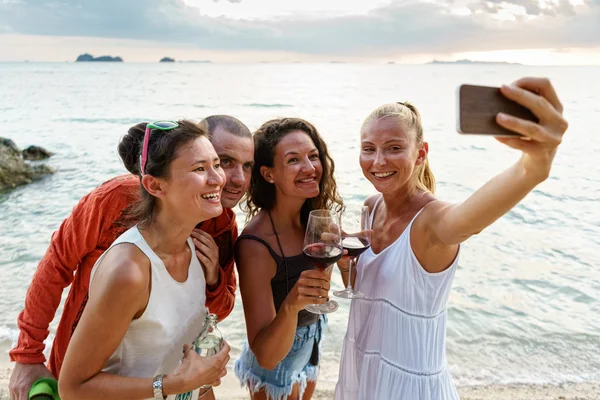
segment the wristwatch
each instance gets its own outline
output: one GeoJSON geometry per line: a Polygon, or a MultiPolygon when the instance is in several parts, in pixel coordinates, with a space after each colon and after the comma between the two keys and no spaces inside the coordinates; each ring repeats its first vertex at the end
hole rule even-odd
{"type": "Polygon", "coordinates": [[[164,374],[158,374],[160,375],[156,375],[153,379],[153,387],[154,399],[157,400],[165,400],[166,398],[163,394],[163,382],[164,374]]]}

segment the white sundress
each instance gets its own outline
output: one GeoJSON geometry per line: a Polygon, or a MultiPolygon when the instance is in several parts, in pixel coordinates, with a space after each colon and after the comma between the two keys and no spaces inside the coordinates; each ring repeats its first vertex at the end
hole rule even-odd
{"type": "MultiPolygon", "coordinates": [[[[397,240],[378,254],[369,249],[361,255],[357,267],[356,288],[366,296],[362,299],[356,299],[352,301],[347,332],[344,339],[338,382],[335,395],[335,400],[387,400],[394,399],[417,400],[459,400],[458,394],[447,367],[446,352],[446,338],[447,304],[458,260],[458,255],[449,268],[439,273],[428,273],[421,266],[410,246],[410,231],[416,215],[397,240]]],[[[371,220],[380,201],[380,196],[371,215],[371,220]]]]}

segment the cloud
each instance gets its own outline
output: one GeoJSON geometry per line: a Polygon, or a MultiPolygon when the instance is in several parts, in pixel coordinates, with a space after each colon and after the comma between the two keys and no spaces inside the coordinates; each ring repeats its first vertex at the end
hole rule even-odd
{"type": "MultiPolygon", "coordinates": [[[[11,27],[13,32],[18,33],[40,35],[104,37],[113,38],[155,39],[165,36],[171,36],[183,27],[177,25],[183,4],[176,0],[130,0],[126,1],[116,0],[63,0],[54,2],[43,0],[23,0],[19,3],[0,5],[0,23],[11,27]]],[[[202,29],[195,28],[196,34],[203,34],[202,29]]]]}
{"type": "Polygon", "coordinates": [[[539,1],[535,0],[488,0],[486,1],[479,1],[470,3],[468,7],[472,12],[481,11],[486,12],[491,14],[495,14],[503,10],[510,10],[510,8],[521,8],[527,16],[559,16],[557,15],[571,16],[575,16],[575,9],[569,0],[558,0],[558,3],[550,2],[545,2],[543,6],[539,1]]]}
{"type": "MultiPolygon", "coordinates": [[[[312,18],[289,17],[265,20],[235,20],[224,17],[214,18],[203,16],[201,8],[192,7],[180,0],[61,0],[53,2],[46,0],[0,0],[0,31],[37,35],[74,36],[133,39],[186,43],[203,49],[277,51],[282,50],[313,54],[352,55],[382,55],[386,54],[478,51],[525,48],[600,47],[600,0],[588,0],[587,6],[575,8],[566,0],[541,7],[537,0],[483,0],[467,3],[473,14],[466,17],[452,12],[459,0],[448,0],[441,3],[423,2],[415,0],[397,1],[364,15],[312,18]],[[526,14],[513,21],[501,21],[494,17],[508,6],[522,7],[526,14]]],[[[242,0],[225,0],[236,3],[242,0]]]]}

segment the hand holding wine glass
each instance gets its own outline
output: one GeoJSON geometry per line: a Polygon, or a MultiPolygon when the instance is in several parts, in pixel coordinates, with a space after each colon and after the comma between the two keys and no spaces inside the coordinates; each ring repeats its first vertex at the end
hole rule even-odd
{"type": "Polygon", "coordinates": [[[348,280],[347,287],[343,290],[334,292],[335,296],[349,299],[360,298],[364,297],[364,294],[358,291],[353,289],[351,276],[353,268],[359,255],[361,254],[369,248],[371,244],[371,231],[369,210],[368,206],[361,207],[359,232],[351,234],[345,234],[344,232],[342,242],[343,249],[347,252],[347,256],[350,257],[350,262],[348,272],[348,280]]]}
{"type": "Polygon", "coordinates": [[[326,302],[330,286],[330,279],[329,275],[325,270],[318,269],[306,270],[301,273],[297,282],[287,296],[284,303],[296,312],[300,311],[310,304],[323,304],[326,302]]]}
{"type": "MultiPolygon", "coordinates": [[[[316,267],[322,270],[329,271],[330,267],[338,261],[343,256],[343,251],[341,241],[342,236],[341,234],[340,223],[338,215],[331,211],[327,210],[314,210],[310,212],[306,230],[303,250],[305,255],[308,256],[316,267]]],[[[329,300],[323,304],[311,304],[306,306],[305,309],[316,314],[324,314],[333,312],[337,310],[338,306],[337,302],[329,300]]]]}

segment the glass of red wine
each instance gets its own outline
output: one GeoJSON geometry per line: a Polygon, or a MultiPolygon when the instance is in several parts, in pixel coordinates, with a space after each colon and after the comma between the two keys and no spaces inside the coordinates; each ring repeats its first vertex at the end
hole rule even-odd
{"type": "MultiPolygon", "coordinates": [[[[339,216],[334,211],[324,210],[314,210],[310,212],[305,235],[303,250],[304,254],[311,259],[316,268],[327,271],[341,258],[343,253],[341,241],[342,236],[341,232],[339,216]]],[[[338,309],[338,303],[332,300],[328,300],[325,304],[311,304],[304,307],[308,311],[317,314],[325,314],[333,312],[338,309]]]]}
{"type": "Polygon", "coordinates": [[[334,292],[335,296],[348,299],[363,298],[364,294],[352,288],[352,270],[358,257],[371,246],[371,231],[369,210],[368,206],[364,206],[361,208],[360,219],[360,225],[358,233],[350,234],[343,233],[342,243],[343,249],[347,251],[347,256],[351,257],[350,260],[349,266],[347,287],[343,290],[334,292]]]}

